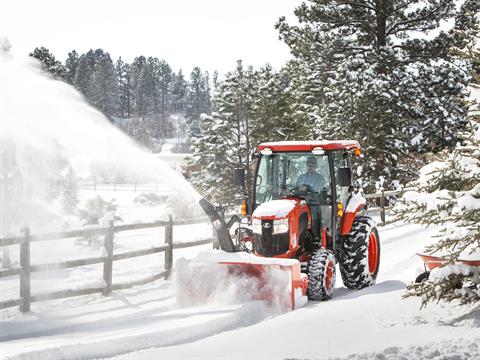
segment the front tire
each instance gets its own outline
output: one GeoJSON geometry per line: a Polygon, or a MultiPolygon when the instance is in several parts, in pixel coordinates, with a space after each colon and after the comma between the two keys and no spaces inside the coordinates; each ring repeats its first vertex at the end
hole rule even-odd
{"type": "Polygon", "coordinates": [[[335,263],[335,257],[332,251],[320,248],[313,251],[308,264],[308,269],[307,273],[308,277],[308,283],[307,294],[309,299],[314,300],[326,300],[330,299],[333,293],[336,278],[335,263]]]}
{"type": "Polygon", "coordinates": [[[378,273],[380,262],[380,244],[378,232],[375,221],[371,218],[367,216],[358,216],[353,220],[352,228],[349,234],[343,238],[339,265],[342,278],[344,285],[349,289],[361,289],[375,284],[378,273]]]}

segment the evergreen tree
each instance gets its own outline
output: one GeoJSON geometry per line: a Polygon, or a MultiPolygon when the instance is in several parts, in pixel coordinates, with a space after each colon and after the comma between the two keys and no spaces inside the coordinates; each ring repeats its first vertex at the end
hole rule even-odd
{"type": "Polygon", "coordinates": [[[396,207],[395,212],[400,219],[429,225],[434,224],[442,226],[440,236],[435,243],[425,248],[425,253],[442,256],[448,261],[449,265],[432,272],[428,281],[408,286],[408,296],[421,296],[423,306],[430,301],[443,300],[447,301],[458,300],[462,303],[480,302],[480,279],[478,269],[467,266],[463,268],[453,265],[458,259],[475,253],[477,259],[480,253],[480,113],[477,106],[476,112],[472,111],[470,123],[467,131],[460,136],[461,140],[452,152],[441,154],[439,160],[422,169],[420,178],[415,191],[408,192],[396,207]]]}
{"type": "Polygon", "coordinates": [[[79,60],[79,56],[75,50],[72,50],[72,51],[68,53],[68,56],[65,62],[65,67],[66,71],[65,76],[65,81],[70,84],[73,84],[75,79],[76,69],[78,65],[79,60]]]}
{"type": "Polygon", "coordinates": [[[130,66],[128,63],[124,63],[121,57],[116,61],[115,68],[117,82],[117,86],[119,95],[118,104],[119,104],[118,111],[118,115],[123,118],[130,118],[131,112],[131,98],[130,75],[130,66]]]}
{"type": "Polygon", "coordinates": [[[61,80],[65,79],[66,70],[62,63],[56,60],[54,56],[47,48],[43,47],[36,47],[33,52],[28,55],[39,60],[41,64],[42,69],[50,74],[55,78],[61,80]]]}
{"type": "MultiPolygon", "coordinates": [[[[203,193],[208,195],[216,201],[225,204],[232,204],[234,198],[232,194],[233,185],[232,178],[233,169],[241,168],[246,170],[246,191],[250,194],[252,186],[252,161],[251,156],[252,150],[252,129],[250,125],[253,102],[252,91],[253,69],[244,69],[242,64],[239,60],[235,71],[227,73],[225,81],[219,86],[218,91],[214,99],[216,111],[211,116],[202,115],[200,126],[201,132],[198,138],[194,140],[195,162],[201,166],[201,170],[192,176],[192,181],[203,193]]],[[[237,194],[242,193],[239,188],[237,194]]]]}
{"type": "Polygon", "coordinates": [[[480,258],[480,88],[480,52],[477,46],[480,34],[477,18],[480,5],[477,1],[466,1],[460,9],[455,30],[456,34],[462,41],[462,48],[455,49],[454,55],[467,60],[471,65],[470,69],[473,97],[469,104],[468,123],[467,129],[459,134],[459,141],[451,153],[446,151],[439,154],[438,160],[423,168],[419,179],[415,184],[415,190],[407,193],[394,209],[398,217],[404,220],[428,225],[433,224],[441,226],[441,232],[436,241],[425,249],[425,253],[443,256],[448,262],[447,266],[433,270],[428,280],[421,283],[408,286],[408,296],[422,296],[422,307],[430,301],[449,301],[458,300],[463,304],[475,302],[480,303],[480,274],[475,267],[453,265],[460,259],[470,255],[474,258],[480,258]]]}
{"type": "Polygon", "coordinates": [[[93,87],[92,96],[95,106],[106,116],[110,119],[112,119],[118,108],[118,92],[116,75],[114,65],[108,53],[106,53],[97,59],[92,77],[93,82],[92,87],[93,87]]]}
{"type": "Polygon", "coordinates": [[[169,127],[168,123],[169,111],[168,107],[169,105],[169,98],[170,84],[172,80],[172,72],[171,68],[165,60],[159,60],[156,58],[149,58],[148,62],[152,69],[152,73],[154,81],[154,113],[156,118],[158,118],[158,123],[156,127],[156,133],[157,137],[167,137],[169,134],[169,127]]]}
{"type": "Polygon", "coordinates": [[[255,145],[265,141],[274,141],[308,139],[308,126],[304,121],[300,121],[292,116],[291,106],[290,81],[287,71],[283,70],[278,73],[273,71],[271,67],[268,65],[255,72],[253,79],[253,96],[252,119],[251,125],[253,129],[252,140],[255,145]]]}
{"type": "Polygon", "coordinates": [[[184,77],[181,69],[177,74],[173,73],[172,76],[172,91],[171,89],[172,97],[171,104],[173,113],[179,113],[184,115],[186,110],[186,100],[188,88],[187,82],[184,77]]]}
{"type": "Polygon", "coordinates": [[[135,96],[136,106],[136,112],[139,117],[145,121],[148,115],[153,111],[154,107],[154,80],[151,66],[147,64],[142,67],[139,75],[137,83],[135,96]]]}
{"type": "Polygon", "coordinates": [[[208,73],[203,73],[199,67],[195,67],[192,72],[191,72],[187,98],[187,103],[186,116],[188,120],[191,134],[195,136],[199,133],[199,122],[201,114],[211,114],[211,103],[208,73]]]}
{"type": "Polygon", "coordinates": [[[277,25],[282,37],[291,49],[296,59],[290,65],[292,83],[299,87],[292,92],[296,95],[295,116],[311,122],[312,136],[319,138],[355,138],[364,146],[369,165],[362,177],[367,178],[366,185],[370,187],[381,177],[391,180],[411,176],[401,165],[400,159],[409,151],[439,150],[456,143],[455,133],[465,125],[464,99],[466,82],[465,63],[453,60],[448,50],[459,42],[452,31],[447,33],[440,30],[439,23],[452,17],[455,12],[454,0],[434,0],[422,3],[402,0],[379,0],[374,2],[313,0],[301,5],[294,11],[299,21],[299,25],[289,25],[283,17],[277,25]],[[412,33],[424,34],[414,39],[412,33]]]}
{"type": "Polygon", "coordinates": [[[135,116],[139,116],[137,110],[138,109],[137,105],[138,85],[142,69],[146,66],[146,59],[144,56],[140,56],[135,58],[131,65],[130,70],[130,84],[131,104],[131,108],[135,116]]]}
{"type": "Polygon", "coordinates": [[[76,89],[78,90],[89,100],[92,98],[91,85],[93,74],[93,70],[90,68],[88,59],[85,55],[81,55],[79,59],[78,64],[76,68],[75,76],[73,84],[76,89]]]}

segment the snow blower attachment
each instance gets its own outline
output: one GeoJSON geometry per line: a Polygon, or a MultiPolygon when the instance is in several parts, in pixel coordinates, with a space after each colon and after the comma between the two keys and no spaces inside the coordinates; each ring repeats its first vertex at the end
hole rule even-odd
{"type": "Polygon", "coordinates": [[[350,161],[351,154],[358,156],[362,154],[357,141],[311,141],[307,142],[281,142],[260,144],[257,149],[257,167],[253,184],[250,211],[240,222],[244,228],[231,238],[230,227],[236,222],[232,219],[227,223],[216,207],[205,199],[200,200],[200,204],[210,219],[221,250],[207,254],[202,254],[190,261],[180,260],[180,281],[181,297],[189,299],[202,291],[214,293],[217,285],[223,283],[224,288],[234,287],[239,299],[248,299],[274,301],[286,308],[293,309],[303,305],[307,298],[313,300],[326,300],[332,297],[335,284],[337,262],[344,285],[350,289],[360,289],[375,284],[380,262],[380,245],[379,236],[374,220],[358,213],[365,203],[365,199],[353,191],[350,161]],[[202,289],[195,288],[201,278],[202,289]],[[205,286],[205,278],[210,278],[209,284],[205,286]]]}

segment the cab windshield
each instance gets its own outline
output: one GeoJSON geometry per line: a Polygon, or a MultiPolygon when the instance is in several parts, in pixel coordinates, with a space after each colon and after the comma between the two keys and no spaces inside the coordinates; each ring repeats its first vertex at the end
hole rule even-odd
{"type": "Polygon", "coordinates": [[[286,152],[284,153],[274,153],[269,156],[261,156],[258,168],[255,187],[255,200],[256,206],[268,201],[281,198],[299,190],[311,193],[318,193],[326,189],[330,189],[330,171],[327,154],[315,155],[310,152],[286,152]]]}

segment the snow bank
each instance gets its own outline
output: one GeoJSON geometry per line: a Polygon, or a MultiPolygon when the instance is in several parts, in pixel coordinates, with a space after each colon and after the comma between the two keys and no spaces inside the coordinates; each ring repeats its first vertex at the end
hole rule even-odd
{"type": "Polygon", "coordinates": [[[372,359],[379,360],[396,360],[400,359],[405,360],[430,359],[437,359],[441,360],[446,359],[465,360],[480,359],[480,337],[473,340],[463,340],[463,339],[452,341],[447,340],[445,341],[427,344],[422,346],[412,346],[407,348],[403,348],[395,346],[386,348],[382,351],[363,354],[353,354],[345,358],[336,358],[332,360],[348,359],[349,360],[368,360],[372,359]]]}

